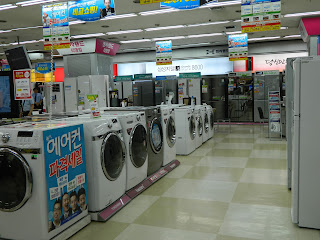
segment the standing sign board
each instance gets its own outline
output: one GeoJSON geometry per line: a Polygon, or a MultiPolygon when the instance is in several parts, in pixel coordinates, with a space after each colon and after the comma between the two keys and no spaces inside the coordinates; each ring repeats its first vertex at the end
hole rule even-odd
{"type": "Polygon", "coordinates": [[[172,65],[172,42],[171,40],[169,41],[160,41],[155,43],[156,49],[156,65],[172,65]]]}
{"type": "Polygon", "coordinates": [[[31,86],[31,70],[15,70],[13,71],[14,79],[14,84],[15,100],[28,100],[32,99],[31,86]]]}
{"type": "Polygon", "coordinates": [[[229,54],[229,61],[247,60],[248,58],[248,34],[246,33],[244,34],[230,35],[228,36],[229,54]]]}
{"type": "Polygon", "coordinates": [[[87,195],[86,166],[83,124],[73,126],[48,130],[43,132],[43,136],[45,160],[45,166],[48,200],[49,232],[57,227],[51,227],[54,225],[53,220],[57,210],[60,218],[60,226],[66,223],[76,217],[87,208],[87,195]],[[62,206],[57,205],[56,204],[62,200],[62,206]],[[71,204],[64,205],[68,202],[71,204]],[[69,201],[65,201],[67,198],[69,201]]]}
{"type": "Polygon", "coordinates": [[[44,50],[50,50],[53,44],[53,49],[57,49],[70,48],[70,31],[69,26],[68,7],[68,3],[57,3],[55,4],[43,6],[42,11],[43,32],[44,42],[44,50]]]}
{"type": "Polygon", "coordinates": [[[281,122],[281,115],[280,96],[280,91],[269,91],[269,132],[272,133],[282,133],[281,122]]]}
{"type": "Polygon", "coordinates": [[[268,31],[275,30],[280,30],[281,26],[281,0],[242,0],[241,11],[241,27],[243,33],[250,32],[268,31]]]}

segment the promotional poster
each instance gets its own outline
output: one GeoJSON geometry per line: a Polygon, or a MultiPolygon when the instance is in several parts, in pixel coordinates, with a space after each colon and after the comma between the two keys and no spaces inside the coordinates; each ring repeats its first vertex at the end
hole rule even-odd
{"type": "Polygon", "coordinates": [[[31,70],[15,70],[13,71],[14,79],[14,84],[15,100],[28,100],[32,99],[31,86],[31,70]]]}
{"type": "Polygon", "coordinates": [[[85,146],[84,141],[83,124],[73,126],[49,130],[43,132],[43,136],[45,157],[45,163],[48,199],[48,212],[49,232],[59,227],[77,216],[87,209],[87,192],[85,146]]]}
{"type": "Polygon", "coordinates": [[[163,8],[168,8],[185,9],[192,9],[197,8],[201,6],[206,4],[218,2],[218,0],[166,0],[162,2],[161,1],[160,7],[163,8]]]}
{"type": "Polygon", "coordinates": [[[248,35],[247,33],[245,34],[230,35],[228,36],[229,56],[229,61],[247,60],[248,58],[248,35]]]}
{"type": "Polygon", "coordinates": [[[172,65],[172,41],[170,40],[168,41],[159,41],[155,43],[156,51],[156,65],[172,65]]]}
{"type": "Polygon", "coordinates": [[[69,1],[69,16],[71,20],[93,21],[96,21],[116,14],[115,11],[115,7],[114,0],[80,0],[76,1],[69,1]]]}

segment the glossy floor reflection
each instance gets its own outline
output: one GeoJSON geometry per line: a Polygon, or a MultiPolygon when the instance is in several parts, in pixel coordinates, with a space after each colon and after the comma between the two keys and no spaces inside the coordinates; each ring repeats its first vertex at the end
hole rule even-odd
{"type": "Polygon", "coordinates": [[[320,231],[308,229],[302,229],[291,223],[290,209],[291,205],[291,192],[287,190],[286,181],[287,177],[286,168],[286,141],[271,141],[266,138],[266,128],[264,134],[259,126],[239,126],[233,125],[230,133],[228,126],[220,127],[214,138],[211,139],[189,156],[178,156],[177,159],[182,163],[179,167],[159,181],[138,197],[106,223],[92,223],[71,238],[75,240],[93,239],[124,240],[257,240],[320,240],[320,231]]]}

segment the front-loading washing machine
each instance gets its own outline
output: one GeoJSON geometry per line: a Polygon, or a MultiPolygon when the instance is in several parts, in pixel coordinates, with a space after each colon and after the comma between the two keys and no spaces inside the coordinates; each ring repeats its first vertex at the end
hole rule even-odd
{"type": "Polygon", "coordinates": [[[146,120],[147,134],[147,138],[148,160],[148,176],[156,172],[162,167],[163,163],[163,136],[161,120],[161,114],[160,107],[151,106],[149,107],[133,107],[113,108],[109,108],[104,111],[124,111],[129,112],[136,111],[145,113],[146,120]]]}
{"type": "Polygon", "coordinates": [[[66,239],[89,223],[90,219],[87,207],[88,203],[88,195],[84,136],[82,124],[74,124],[65,122],[55,123],[41,122],[37,123],[27,123],[8,125],[0,128],[1,141],[0,148],[0,239],[6,239],[41,240],[46,239],[61,238],[66,239]]]}
{"type": "Polygon", "coordinates": [[[202,111],[201,113],[202,107],[201,109],[200,105],[196,105],[195,108],[194,113],[196,124],[196,134],[195,138],[196,148],[198,148],[202,145],[203,141],[203,135],[204,127],[202,115],[202,111]]]}
{"type": "Polygon", "coordinates": [[[137,185],[141,182],[147,177],[148,163],[147,140],[147,132],[146,127],[145,112],[123,112],[119,111],[115,112],[110,111],[103,113],[102,117],[115,116],[119,119],[121,125],[124,133],[124,141],[126,146],[127,152],[126,164],[127,168],[126,190],[129,190],[137,185]]]}
{"type": "Polygon", "coordinates": [[[175,109],[173,106],[167,105],[159,105],[161,109],[161,113],[162,127],[164,141],[163,152],[164,150],[163,159],[163,166],[164,166],[176,159],[176,136],[175,115],[175,109]]]}
{"type": "Polygon", "coordinates": [[[201,113],[203,120],[203,127],[204,125],[203,132],[203,142],[206,142],[209,138],[209,136],[210,132],[209,134],[210,129],[209,118],[206,107],[207,106],[201,105],[197,105],[197,107],[199,106],[200,110],[201,108],[201,113]]]}
{"type": "MultiPolygon", "coordinates": [[[[90,202],[89,209],[92,220],[99,221],[98,214],[99,213],[122,196],[126,190],[126,147],[124,141],[122,127],[119,120],[116,116],[105,116],[104,118],[92,119],[91,120],[90,115],[82,115],[82,116],[63,119],[63,121],[76,122],[82,123],[84,127],[84,134],[86,146],[86,151],[88,179],[88,183],[89,187],[88,196],[90,202]]],[[[59,122],[61,120],[55,120],[55,122],[59,122]]]]}
{"type": "Polygon", "coordinates": [[[196,136],[196,122],[194,114],[194,108],[192,107],[187,106],[185,107],[180,107],[175,109],[175,115],[176,121],[178,124],[176,126],[176,139],[177,137],[176,147],[177,155],[188,155],[193,152],[196,148],[195,138],[196,136]]]}
{"type": "Polygon", "coordinates": [[[207,105],[205,105],[207,112],[209,120],[209,139],[213,137],[214,135],[214,111],[212,107],[213,106],[207,105]]]}

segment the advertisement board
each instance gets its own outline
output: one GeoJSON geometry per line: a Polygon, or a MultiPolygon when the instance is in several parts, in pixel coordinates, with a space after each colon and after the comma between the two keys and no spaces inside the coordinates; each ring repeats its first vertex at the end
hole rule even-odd
{"type": "Polygon", "coordinates": [[[242,0],[241,9],[241,28],[243,33],[263,31],[280,30],[281,26],[281,0],[242,0]]]}
{"type": "Polygon", "coordinates": [[[170,40],[168,41],[161,41],[155,42],[156,52],[156,65],[172,65],[172,41],[170,40]]]}
{"type": "Polygon", "coordinates": [[[32,99],[31,86],[31,71],[30,69],[28,70],[15,70],[13,71],[14,79],[14,86],[15,100],[28,100],[32,99]]]}
{"type": "Polygon", "coordinates": [[[219,0],[166,0],[162,2],[161,1],[160,7],[163,8],[168,8],[185,9],[193,9],[209,3],[219,2],[217,1],[219,0]]]}
{"type": "Polygon", "coordinates": [[[241,34],[231,35],[228,36],[229,56],[229,61],[233,61],[246,60],[248,59],[248,35],[246,32],[245,34],[241,34]]]}
{"type": "MultiPolygon", "coordinates": [[[[51,63],[36,63],[35,66],[35,73],[42,74],[46,74],[51,72],[51,63]]],[[[55,71],[55,63],[53,63],[53,71],[55,71]]]]}
{"type": "Polygon", "coordinates": [[[83,124],[73,126],[48,130],[43,132],[44,151],[45,159],[45,166],[48,200],[48,210],[49,232],[56,229],[79,215],[83,211],[87,209],[87,192],[86,169],[85,148],[83,128],[83,124]]]}
{"type": "Polygon", "coordinates": [[[68,7],[68,3],[58,3],[50,5],[46,5],[42,7],[42,16],[43,30],[44,46],[44,50],[50,50],[52,45],[54,50],[55,49],[70,48],[70,33],[69,24],[68,7]]]}
{"type": "Polygon", "coordinates": [[[69,16],[71,20],[93,21],[95,21],[115,15],[115,7],[114,0],[79,0],[77,1],[69,1],[69,16]]]}

